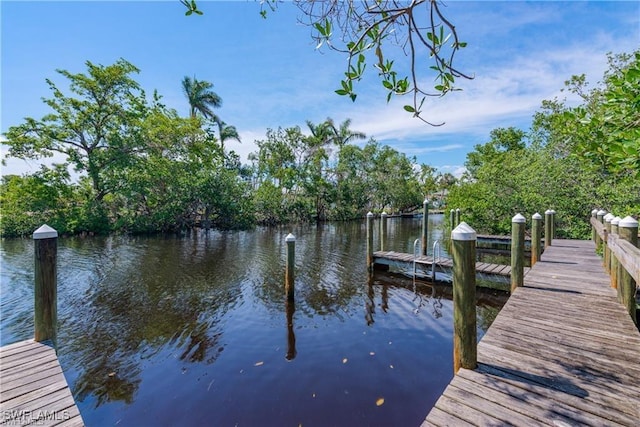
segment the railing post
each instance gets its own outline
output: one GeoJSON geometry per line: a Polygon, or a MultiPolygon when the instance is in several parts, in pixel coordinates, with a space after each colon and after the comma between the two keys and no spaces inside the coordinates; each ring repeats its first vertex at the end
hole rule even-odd
{"type": "MultiPolygon", "coordinates": [[[[597,232],[595,228],[595,227],[592,226],[592,239],[596,245],[597,247],[597,232]]],[[[591,212],[591,217],[593,218],[597,218],[597,215],[598,209],[593,209],[591,212]]]]}
{"type": "MultiPolygon", "coordinates": [[[[611,287],[617,290],[618,286],[617,280],[618,276],[618,261],[616,257],[612,251],[610,261],[610,273],[611,287]]],[[[622,219],[620,217],[616,217],[611,220],[611,234],[619,235],[619,231],[618,229],[619,223],[622,219]]]]}
{"type": "Polygon", "coordinates": [[[517,287],[523,286],[524,276],[524,256],[525,226],[526,220],[524,216],[519,213],[512,218],[511,258],[511,270],[510,274],[511,280],[511,292],[513,293],[517,287]]]}
{"type": "Polygon", "coordinates": [[[423,210],[422,227],[421,254],[425,256],[427,255],[428,243],[428,224],[429,208],[428,201],[426,198],[423,202],[423,210]]]}
{"type": "Polygon", "coordinates": [[[452,233],[455,228],[456,228],[455,217],[455,211],[456,210],[452,209],[450,211],[450,226],[452,233]]]}
{"type": "MultiPolygon", "coordinates": [[[[604,221],[603,219],[607,212],[606,211],[601,209],[597,212],[596,217],[596,218],[599,222],[603,223],[604,221]]],[[[596,231],[596,249],[599,249],[602,243],[602,239],[596,231]]]]}
{"type": "Polygon", "coordinates": [[[477,342],[476,319],[476,244],[477,236],[475,231],[463,221],[451,233],[453,266],[453,304],[454,326],[454,374],[461,368],[473,369],[477,368],[477,342]]]}
{"type": "Polygon", "coordinates": [[[286,267],[285,278],[285,289],[286,295],[288,300],[293,300],[295,292],[295,243],[296,238],[293,234],[289,233],[285,239],[287,247],[286,267]]]}
{"type": "Polygon", "coordinates": [[[56,230],[44,224],[33,233],[35,258],[34,315],[34,340],[40,342],[42,341],[51,340],[56,347],[57,331],[57,244],[58,234],[56,230]]]}
{"type": "Polygon", "coordinates": [[[552,240],[553,240],[552,236],[553,230],[552,226],[553,220],[553,215],[551,210],[547,210],[546,212],[545,210],[545,230],[544,234],[545,240],[545,249],[550,246],[552,245],[552,240]]]}
{"type": "Polygon", "coordinates": [[[535,213],[532,217],[532,224],[531,247],[531,264],[532,268],[540,259],[541,255],[541,233],[542,217],[539,213],[535,213]]]}
{"type": "Polygon", "coordinates": [[[556,211],[553,209],[551,209],[551,233],[552,239],[555,239],[556,237],[556,211]]]}
{"type": "MultiPolygon", "coordinates": [[[[636,283],[629,272],[623,267],[621,263],[618,263],[619,267],[619,286],[621,289],[622,303],[625,307],[635,323],[637,322],[636,315],[636,304],[635,299],[636,287],[636,283]]],[[[618,232],[620,238],[629,242],[634,246],[638,246],[638,221],[631,217],[630,215],[619,221],[618,228],[618,232]]]]}
{"type": "MultiPolygon", "coordinates": [[[[607,273],[611,273],[610,272],[611,265],[610,267],[611,252],[607,240],[604,240],[604,266],[607,273]]],[[[615,217],[612,213],[608,213],[603,217],[605,228],[605,232],[607,236],[611,233],[611,220],[615,217]]]]}
{"type": "Polygon", "coordinates": [[[387,221],[388,217],[387,213],[383,211],[381,215],[380,236],[380,250],[383,251],[385,250],[385,243],[387,232],[387,221]]]}
{"type": "Polygon", "coordinates": [[[456,226],[460,224],[461,222],[461,209],[459,208],[457,208],[455,212],[456,218],[456,226]]]}
{"type": "Polygon", "coordinates": [[[370,274],[373,270],[373,220],[374,216],[372,212],[367,212],[366,226],[367,248],[367,268],[370,274]]]}

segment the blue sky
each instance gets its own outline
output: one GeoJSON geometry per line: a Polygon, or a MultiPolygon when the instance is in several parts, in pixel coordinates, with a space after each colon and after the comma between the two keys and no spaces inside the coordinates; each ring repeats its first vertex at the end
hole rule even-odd
{"type": "MultiPolygon", "coordinates": [[[[630,52],[640,46],[640,2],[539,2],[447,1],[445,10],[468,47],[458,55],[458,68],[475,76],[475,80],[458,82],[463,91],[428,101],[427,119],[446,124],[436,128],[423,124],[401,109],[409,100],[400,99],[387,104],[380,82],[368,78],[357,89],[359,96],[355,103],[334,93],[344,73],[346,57],[326,49],[316,50],[308,28],[297,23],[298,9],[286,2],[265,20],[260,17],[258,1],[198,1],[204,16],[184,17],[184,7],[176,0],[158,2],[36,1],[0,2],[1,25],[1,133],[27,116],[40,118],[49,111],[40,99],[50,95],[44,78],[65,82],[54,70],[60,69],[84,73],[86,60],[107,66],[122,57],[142,70],[136,78],[149,95],[155,89],[163,96],[165,104],[186,116],[189,110],[179,82],[186,75],[213,82],[224,103],[218,115],[238,129],[243,142],[227,144],[244,158],[255,149],[254,140],[264,138],[266,129],[299,125],[304,128],[306,119],[319,123],[329,116],[338,122],[351,117],[353,128],[445,172],[458,173],[473,145],[486,142],[490,131],[496,127],[515,126],[526,130],[543,100],[567,96],[560,91],[570,75],[585,73],[589,81],[597,84],[606,68],[606,52],[630,52]]],[[[38,162],[9,159],[1,173],[31,173],[39,168],[38,162]]],[[[433,76],[425,74],[423,80],[430,83],[433,76]]]]}

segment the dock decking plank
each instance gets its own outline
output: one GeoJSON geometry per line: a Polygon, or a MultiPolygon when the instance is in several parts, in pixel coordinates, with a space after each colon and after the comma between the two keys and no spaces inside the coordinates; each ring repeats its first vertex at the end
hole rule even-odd
{"type": "Polygon", "coordinates": [[[434,407],[434,418],[429,413],[423,425],[454,425],[462,413],[475,415],[464,418],[476,425],[490,425],[498,418],[506,424],[525,425],[543,424],[578,425],[615,425],[636,426],[640,417],[640,333],[616,297],[592,242],[554,240],[553,246],[546,248],[541,260],[525,275],[525,287],[516,289],[478,345],[478,370],[460,369],[434,407]],[[447,413],[454,418],[445,419],[447,413]]]}
{"type": "Polygon", "coordinates": [[[1,347],[0,353],[0,409],[6,416],[3,420],[3,424],[36,425],[43,425],[47,426],[62,425],[70,427],[84,425],[81,415],[76,405],[61,368],[54,348],[47,344],[28,340],[1,347]]]}

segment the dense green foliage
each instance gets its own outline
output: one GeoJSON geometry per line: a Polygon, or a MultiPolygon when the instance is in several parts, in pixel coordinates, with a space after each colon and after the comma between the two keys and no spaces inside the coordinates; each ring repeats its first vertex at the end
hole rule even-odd
{"type": "Polygon", "coordinates": [[[45,222],[63,233],[106,233],[112,231],[134,233],[177,231],[192,227],[247,228],[257,223],[270,224],[292,221],[316,221],[359,218],[369,210],[402,211],[419,205],[424,196],[435,189],[435,168],[415,165],[415,160],[371,140],[361,147],[351,143],[366,138],[363,133],[351,130],[349,119],[338,125],[329,119],[318,125],[307,121],[308,134],[297,127],[268,131],[264,140],[257,141],[258,151],[251,155],[252,165],[242,165],[237,155],[224,149],[224,140],[240,139],[236,128],[225,123],[212,110],[221,106],[222,99],[211,90],[212,83],[184,77],[182,87],[190,107],[189,116],[183,117],[163,104],[160,96],[154,93],[150,103],[144,92],[131,76],[139,70],[127,61],[120,60],[108,67],[87,62],[88,73],[58,72],[67,79],[68,91],[48,80],[53,96],[45,101],[54,112],[40,119],[27,118],[23,124],[11,127],[6,134],[10,156],[26,159],[40,159],[56,152],[64,155],[66,163],[45,168],[31,176],[5,176],[0,186],[2,213],[1,233],[5,236],[27,235],[45,222]],[[70,179],[69,167],[81,174],[76,183],[70,179]]]}
{"type": "Polygon", "coordinates": [[[575,77],[566,83],[572,91],[581,94],[584,103],[575,107],[570,107],[557,100],[543,102],[543,109],[535,115],[532,128],[527,132],[512,128],[491,131],[491,140],[485,144],[479,145],[467,157],[467,174],[458,185],[453,187],[449,197],[449,206],[462,208],[464,219],[480,232],[508,234],[511,226],[510,218],[519,212],[529,217],[534,213],[554,209],[559,220],[558,233],[561,237],[588,237],[588,218],[593,207],[604,208],[622,217],[640,214],[640,58],[640,52],[630,55],[621,55],[610,59],[611,68],[605,76],[603,85],[587,93],[584,89],[585,76],[575,77]]]}
{"type": "Polygon", "coordinates": [[[211,109],[220,107],[222,99],[210,90],[211,83],[187,78],[182,82],[191,110],[186,118],[166,106],[155,92],[150,101],[131,75],[139,70],[123,59],[108,67],[87,62],[87,74],[58,71],[68,82],[67,92],[48,80],[53,96],[44,101],[53,111],[39,120],[31,118],[7,131],[9,156],[35,160],[59,152],[67,161],[26,176],[4,176],[0,188],[2,215],[0,231],[4,236],[28,235],[44,222],[64,233],[115,232],[135,233],[177,231],[192,227],[246,228],[258,224],[276,224],[291,221],[344,220],[363,217],[367,211],[401,212],[419,208],[424,197],[440,190],[449,190],[448,207],[462,209],[464,219],[479,232],[509,234],[512,215],[557,210],[559,237],[587,237],[589,213],[595,207],[604,208],[620,216],[640,214],[640,52],[610,58],[610,67],[601,86],[587,92],[584,76],[573,77],[566,85],[582,97],[583,103],[573,107],[560,100],[544,101],[529,131],[512,128],[494,129],[487,143],[478,145],[467,157],[467,172],[459,182],[451,175],[441,173],[373,140],[357,144],[366,135],[351,129],[349,119],[338,125],[330,119],[318,124],[306,122],[306,132],[300,127],[269,129],[250,157],[251,165],[242,165],[236,153],[225,151],[224,140],[240,138],[236,128],[225,123],[211,109]],[[71,181],[69,167],[80,173],[80,179],[71,181]]]}

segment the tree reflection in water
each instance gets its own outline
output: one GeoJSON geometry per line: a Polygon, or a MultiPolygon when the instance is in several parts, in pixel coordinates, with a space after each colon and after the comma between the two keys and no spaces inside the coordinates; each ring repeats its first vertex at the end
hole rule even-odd
{"type": "MultiPolygon", "coordinates": [[[[284,228],[260,228],[247,232],[195,232],[187,237],[120,237],[59,240],[59,358],[87,424],[153,425],[166,424],[177,417],[189,425],[256,425],[268,418],[278,424],[417,424],[449,379],[451,370],[447,346],[451,344],[451,289],[378,274],[368,280],[365,259],[364,223],[353,222],[284,228]],[[291,231],[297,236],[296,302],[286,303],[283,284],[286,235],[291,231]],[[380,408],[374,403],[383,394],[386,402],[380,408]],[[286,351],[283,323],[286,318],[286,351]]],[[[9,252],[26,245],[2,244],[2,329],[18,340],[30,338],[34,327],[23,319],[32,319],[32,282],[32,245],[19,256],[9,252]]],[[[419,231],[420,221],[390,219],[388,245],[391,250],[407,251],[419,231]]],[[[479,292],[478,326],[486,329],[499,307],[479,292]]]]}

